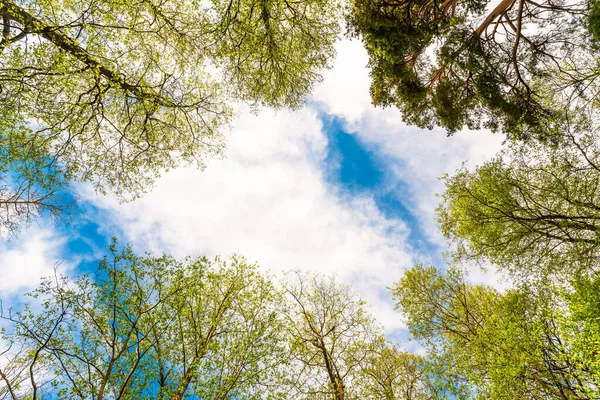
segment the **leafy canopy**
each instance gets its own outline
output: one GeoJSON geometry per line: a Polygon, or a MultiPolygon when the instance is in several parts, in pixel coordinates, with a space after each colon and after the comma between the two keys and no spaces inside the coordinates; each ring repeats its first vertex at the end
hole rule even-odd
{"type": "Polygon", "coordinates": [[[462,169],[455,175],[445,177],[446,190],[442,197],[442,202],[437,211],[442,233],[456,245],[457,250],[454,254],[456,259],[490,262],[512,272],[514,277],[526,279],[542,279],[549,276],[556,276],[566,280],[574,274],[592,275],[598,272],[599,238],[600,218],[598,214],[600,207],[600,151],[597,141],[592,134],[576,135],[568,133],[570,142],[553,149],[537,144],[510,148],[471,172],[462,169]]]}
{"type": "Polygon", "coordinates": [[[95,281],[86,276],[73,281],[58,276],[44,280],[41,286],[30,294],[39,307],[29,307],[17,312],[5,308],[1,316],[14,327],[3,336],[12,347],[20,350],[0,366],[3,384],[0,388],[0,398],[16,399],[26,397],[34,399],[56,395],[60,398],[103,399],[189,399],[191,394],[204,399],[218,399],[231,398],[262,399],[273,390],[268,384],[273,378],[274,368],[283,362],[282,319],[274,307],[281,302],[281,297],[269,280],[243,259],[233,257],[228,261],[200,258],[177,261],[168,256],[143,258],[134,255],[129,247],[119,253],[113,244],[111,257],[100,262],[95,281]]]}
{"type": "Polygon", "coordinates": [[[419,265],[405,273],[392,289],[398,307],[406,316],[411,334],[426,346],[431,362],[438,365],[443,374],[454,379],[457,385],[469,389],[458,394],[462,398],[511,399],[517,398],[552,399],[594,399],[599,395],[600,377],[598,347],[594,347],[598,342],[598,291],[590,291],[598,288],[598,279],[580,278],[574,289],[567,291],[548,282],[535,286],[520,286],[501,293],[488,286],[475,285],[468,282],[464,273],[454,267],[444,274],[434,268],[419,265]]]}
{"type": "MultiPolygon", "coordinates": [[[[100,193],[110,189],[126,200],[144,192],[159,174],[184,162],[203,167],[206,157],[220,155],[224,146],[222,131],[232,117],[231,102],[242,100],[255,106],[298,107],[320,77],[319,72],[328,66],[339,29],[339,6],[335,0],[307,0],[292,2],[281,0],[182,1],[62,0],[1,0],[0,8],[0,145],[18,140],[43,152],[64,179],[91,182],[100,193]]],[[[18,186],[0,198],[0,206],[18,193],[18,186]]],[[[9,165],[3,149],[0,165],[9,165]]],[[[19,179],[29,179],[18,169],[19,179]]]]}
{"type": "Polygon", "coordinates": [[[534,137],[549,140],[558,134],[566,116],[572,114],[591,113],[597,106],[598,87],[595,81],[599,73],[596,46],[592,46],[595,21],[593,14],[587,20],[591,5],[590,1],[535,0],[504,0],[497,2],[480,0],[352,0],[347,15],[349,34],[361,38],[368,52],[372,78],[371,97],[375,105],[399,107],[406,122],[422,127],[443,126],[450,134],[465,127],[472,129],[484,127],[502,131],[512,138],[534,137]]]}
{"type": "Polygon", "coordinates": [[[89,399],[199,399],[214,400],[237,399],[317,399],[338,400],[395,398],[403,400],[441,398],[429,378],[424,359],[397,349],[384,339],[380,328],[369,313],[364,302],[348,287],[321,275],[291,274],[281,281],[276,280],[242,258],[234,256],[229,259],[188,258],[180,262],[169,256],[137,256],[129,247],[119,252],[113,242],[110,255],[101,261],[95,275],[72,279],[56,276],[44,280],[39,288],[30,293],[27,304],[18,310],[0,304],[0,316],[6,328],[1,332],[0,363],[0,399],[43,399],[51,397],[89,399]]]}

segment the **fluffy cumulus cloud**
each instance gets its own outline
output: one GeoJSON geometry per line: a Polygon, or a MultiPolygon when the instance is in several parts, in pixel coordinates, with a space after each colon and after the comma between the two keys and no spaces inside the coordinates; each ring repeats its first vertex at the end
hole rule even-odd
{"type": "Polygon", "coordinates": [[[7,300],[9,296],[15,296],[38,286],[42,277],[53,276],[55,269],[64,275],[71,269],[71,264],[61,261],[62,255],[60,250],[65,243],[65,237],[58,234],[52,228],[34,226],[22,232],[18,239],[14,239],[10,241],[0,242],[0,299],[7,300]]]}
{"type": "MultiPolygon", "coordinates": [[[[368,90],[370,80],[367,65],[368,57],[360,42],[347,40],[339,41],[337,48],[338,55],[333,69],[326,73],[324,82],[315,93],[314,98],[324,110],[343,119],[348,131],[354,132],[365,146],[384,160],[393,176],[386,179],[392,188],[397,182],[402,182],[396,194],[408,207],[418,222],[420,231],[442,250],[446,247],[446,242],[439,232],[435,217],[435,209],[439,203],[438,195],[444,191],[444,184],[439,178],[446,173],[451,174],[461,167],[472,169],[494,156],[502,146],[505,137],[500,134],[493,134],[489,131],[463,131],[449,137],[443,129],[423,130],[403,124],[401,114],[395,108],[377,109],[371,106],[368,90]]],[[[492,265],[483,270],[476,266],[467,267],[471,282],[491,285],[501,290],[507,287],[506,281],[492,265]]],[[[430,260],[436,256],[429,255],[430,260]]]]}
{"type": "Polygon", "coordinates": [[[372,305],[390,330],[400,325],[383,290],[412,264],[411,253],[405,239],[409,228],[401,220],[390,220],[384,217],[370,197],[344,194],[327,184],[322,174],[327,142],[315,110],[305,109],[298,112],[264,112],[257,116],[245,113],[237,120],[230,138],[227,159],[212,161],[204,172],[185,168],[172,171],[161,178],[154,190],[136,202],[120,205],[111,197],[88,197],[98,206],[109,211],[129,241],[139,248],[162,251],[178,256],[193,254],[221,254],[240,253],[276,273],[283,270],[298,269],[337,274],[341,281],[353,284],[372,305]]]}
{"type": "Polygon", "coordinates": [[[313,92],[313,98],[324,105],[326,112],[337,115],[343,118],[349,123],[357,122],[367,110],[372,108],[369,92],[370,80],[367,66],[368,56],[360,41],[344,39],[338,42],[336,46],[337,55],[332,69],[323,72],[324,82],[313,92]]]}
{"type": "Polygon", "coordinates": [[[443,129],[425,130],[408,126],[402,122],[401,114],[394,108],[374,108],[370,103],[369,92],[370,76],[366,67],[368,59],[366,51],[358,40],[344,39],[337,44],[338,55],[333,69],[326,73],[324,82],[315,93],[314,99],[328,112],[343,118],[349,131],[355,132],[364,144],[385,160],[394,175],[389,181],[403,181],[402,189],[409,191],[396,194],[406,199],[411,206],[411,210],[419,220],[425,233],[439,245],[444,246],[444,242],[438,233],[433,212],[439,201],[435,194],[443,192],[443,184],[439,179],[444,173],[452,173],[463,165],[472,168],[490,158],[500,149],[505,136],[487,131],[462,131],[449,138],[443,129]]]}
{"type": "MultiPolygon", "coordinates": [[[[409,244],[409,232],[417,227],[382,213],[370,192],[352,192],[331,184],[325,177],[328,142],[316,109],[341,117],[347,126],[371,152],[384,161],[393,175],[387,180],[403,183],[397,196],[407,203],[427,238],[443,248],[443,240],[437,233],[433,211],[438,201],[434,194],[444,189],[437,178],[444,173],[454,171],[466,159],[471,167],[490,157],[500,146],[502,137],[485,132],[462,132],[449,139],[442,130],[423,131],[403,125],[397,109],[377,110],[369,105],[367,57],[359,42],[344,40],[338,44],[338,56],[333,69],[325,73],[325,81],[316,91],[309,107],[295,112],[264,111],[256,116],[243,111],[232,128],[226,159],[211,161],[205,171],[181,168],[165,174],[150,193],[133,203],[121,204],[112,197],[97,197],[87,191],[83,197],[112,216],[104,220],[104,228],[109,235],[119,230],[136,248],[169,253],[179,257],[198,254],[229,254],[237,252],[275,272],[292,269],[300,269],[337,274],[342,281],[352,284],[369,303],[389,332],[402,326],[386,288],[418,259],[424,259],[409,244]]],[[[477,274],[476,280],[496,284],[495,273],[477,274]]]]}
{"type": "MultiPolygon", "coordinates": [[[[109,237],[116,234],[140,251],[166,252],[176,256],[239,253],[276,273],[292,269],[334,273],[344,282],[352,284],[368,302],[389,333],[398,332],[404,324],[395,311],[387,287],[401,276],[403,271],[423,256],[410,246],[410,233],[416,229],[425,232],[429,239],[443,247],[443,240],[437,236],[433,210],[437,202],[435,193],[444,190],[437,178],[445,172],[452,172],[467,158],[472,166],[491,156],[498,148],[502,138],[484,132],[462,133],[448,139],[442,131],[422,131],[404,126],[397,110],[375,110],[370,104],[368,91],[369,81],[366,55],[359,42],[343,40],[338,44],[338,56],[333,69],[325,72],[325,81],[316,91],[307,108],[293,112],[264,111],[256,116],[242,110],[229,136],[227,155],[224,160],[211,160],[205,172],[183,167],[166,173],[151,192],[134,202],[121,204],[112,196],[98,196],[84,187],[80,188],[82,200],[90,204],[87,216],[100,226],[100,234],[109,237]],[[386,164],[391,187],[400,182],[397,197],[407,204],[419,227],[382,212],[372,192],[348,190],[326,178],[328,142],[317,110],[341,117],[349,132],[354,132],[367,149],[386,164]]],[[[42,229],[20,237],[17,243],[0,248],[0,293],[10,293],[38,284],[40,276],[49,275],[60,256],[59,251],[65,240],[55,233],[42,229]]],[[[488,283],[494,283],[494,273],[476,277],[488,283]]],[[[95,257],[98,249],[90,245],[95,257]]]]}

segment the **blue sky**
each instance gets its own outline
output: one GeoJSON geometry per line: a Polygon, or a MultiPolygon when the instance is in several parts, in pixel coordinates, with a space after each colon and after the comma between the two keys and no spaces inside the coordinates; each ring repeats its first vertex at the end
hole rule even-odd
{"type": "MultiPolygon", "coordinates": [[[[296,111],[264,111],[255,116],[241,107],[228,137],[228,149],[223,160],[209,160],[205,172],[185,167],[171,171],[158,180],[153,190],[137,201],[123,204],[113,195],[99,196],[87,185],[73,187],[81,202],[70,220],[59,222],[42,219],[10,242],[0,243],[0,274],[6,278],[0,281],[0,297],[18,299],[23,292],[35,286],[41,276],[50,274],[57,263],[65,273],[76,275],[92,271],[100,257],[106,253],[112,236],[117,236],[122,244],[131,243],[136,251],[166,252],[175,256],[241,253],[276,274],[284,270],[301,269],[336,274],[341,281],[349,283],[371,304],[373,313],[385,327],[389,337],[411,349],[403,323],[393,308],[393,302],[386,288],[416,262],[432,262],[440,266],[445,243],[436,230],[434,210],[438,200],[434,195],[444,188],[437,178],[445,172],[453,172],[466,159],[472,167],[497,152],[503,138],[483,132],[465,132],[448,139],[442,130],[423,131],[405,126],[396,110],[373,109],[369,102],[366,57],[360,43],[344,41],[338,47],[338,59],[304,109],[296,111]]],[[[493,283],[494,277],[479,274],[477,280],[493,283]]]]}
{"type": "MultiPolygon", "coordinates": [[[[423,234],[418,218],[411,210],[414,206],[414,201],[408,193],[408,185],[400,179],[395,180],[385,157],[373,146],[366,143],[354,132],[345,127],[343,118],[319,111],[318,118],[322,124],[323,133],[327,139],[326,156],[320,166],[324,179],[333,191],[340,192],[349,197],[367,196],[372,198],[375,204],[385,217],[400,224],[406,224],[408,228],[408,244],[431,261],[438,260],[441,247],[423,234]]],[[[61,250],[61,258],[76,261],[77,272],[84,273],[94,269],[99,255],[107,251],[112,237],[116,237],[124,244],[127,240],[127,236],[120,227],[118,219],[114,213],[96,206],[93,201],[85,200],[79,202],[69,219],[65,220],[51,220],[48,215],[36,222],[42,226],[53,225],[56,233],[68,238],[61,250]]],[[[18,236],[8,244],[9,249],[18,244],[18,236]]],[[[139,249],[143,251],[153,249],[139,249]]]]}
{"type": "Polygon", "coordinates": [[[395,176],[389,164],[389,158],[380,153],[376,147],[362,140],[358,133],[347,128],[343,119],[335,115],[320,113],[319,117],[323,124],[323,128],[328,140],[326,163],[324,167],[327,180],[330,184],[338,187],[349,195],[366,194],[372,196],[379,210],[388,218],[394,220],[400,220],[407,224],[409,231],[408,244],[425,255],[432,262],[440,262],[439,254],[441,249],[439,245],[431,241],[422,231],[418,216],[414,215],[415,199],[411,197],[409,186],[405,181],[395,176]]]}

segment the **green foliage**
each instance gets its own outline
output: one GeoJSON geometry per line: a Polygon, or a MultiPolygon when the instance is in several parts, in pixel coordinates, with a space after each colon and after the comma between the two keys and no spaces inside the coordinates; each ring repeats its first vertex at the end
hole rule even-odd
{"type": "Polygon", "coordinates": [[[334,279],[317,275],[307,275],[298,272],[288,274],[284,282],[284,292],[288,300],[288,308],[286,312],[286,322],[290,343],[290,357],[299,372],[290,376],[291,397],[297,399],[329,399],[342,400],[359,399],[359,388],[355,384],[361,372],[361,365],[371,350],[371,343],[375,340],[379,340],[381,333],[373,318],[367,311],[365,302],[357,298],[348,286],[337,284],[334,279]]]}
{"type": "Polygon", "coordinates": [[[436,379],[437,371],[432,371],[431,366],[424,357],[403,351],[382,339],[372,344],[372,350],[368,353],[365,361],[362,365],[362,370],[357,383],[361,399],[393,400],[397,399],[410,400],[420,400],[447,399],[450,392],[447,388],[440,386],[440,380],[436,379]]]}
{"type": "MultiPolygon", "coordinates": [[[[336,0],[312,0],[289,2],[283,0],[189,1],[143,1],[134,3],[118,0],[104,1],[38,0],[34,1],[4,0],[0,3],[0,133],[10,141],[22,140],[14,136],[30,131],[28,142],[40,141],[39,153],[44,152],[69,179],[92,183],[99,192],[113,191],[124,200],[134,198],[148,189],[160,173],[184,163],[191,163],[202,168],[206,157],[221,156],[224,145],[222,131],[232,117],[230,102],[241,100],[273,107],[298,107],[320,77],[319,72],[328,66],[339,31],[339,6],[336,0]]],[[[8,165],[10,161],[2,158],[0,165],[8,165]]]]}
{"type": "Polygon", "coordinates": [[[46,210],[53,215],[63,214],[69,211],[72,201],[64,192],[68,185],[68,178],[54,159],[48,156],[47,144],[41,136],[32,134],[31,130],[23,126],[14,128],[4,127],[0,124],[0,182],[0,238],[7,237],[16,232],[23,222],[26,223],[46,210]]]}
{"type": "Polygon", "coordinates": [[[278,0],[246,0],[226,1],[212,0],[214,11],[219,15],[213,56],[224,74],[227,87],[235,97],[254,103],[274,107],[298,107],[303,104],[304,98],[321,79],[320,71],[327,67],[335,54],[333,44],[340,31],[339,21],[340,5],[337,1],[323,0],[306,0],[295,2],[289,2],[278,0]]]}
{"type": "Polygon", "coordinates": [[[589,335],[581,331],[581,327],[597,323],[592,315],[573,313],[568,307],[597,307],[596,299],[585,298],[585,293],[578,290],[575,295],[567,296],[547,282],[536,287],[523,286],[500,293],[489,287],[467,283],[464,274],[453,268],[443,275],[433,267],[424,267],[419,265],[408,272],[392,289],[400,310],[406,315],[411,334],[426,345],[432,363],[437,363],[447,376],[471,389],[475,398],[504,399],[527,398],[562,399],[596,399],[600,375],[591,365],[598,359],[597,346],[594,354],[588,353],[584,355],[579,352],[579,340],[589,343],[589,335]],[[573,301],[574,296],[580,301],[573,301]]]}
{"type": "Polygon", "coordinates": [[[600,39],[600,4],[596,1],[592,1],[592,6],[587,18],[588,30],[596,42],[600,39]]]}
{"type": "Polygon", "coordinates": [[[15,329],[7,340],[25,350],[25,361],[33,370],[40,369],[46,373],[30,374],[29,395],[33,398],[44,398],[54,392],[60,398],[120,398],[179,399],[194,396],[205,399],[243,398],[262,399],[274,390],[268,383],[273,380],[273,368],[285,362],[282,343],[282,321],[276,309],[282,298],[267,278],[243,259],[232,257],[228,262],[198,258],[179,262],[167,256],[142,258],[133,254],[129,248],[119,253],[113,244],[111,258],[106,258],[100,263],[95,282],[86,277],[72,281],[58,277],[46,279],[31,295],[40,306],[35,308],[29,306],[17,313],[3,313],[3,317],[13,322],[15,329]]]}
{"type": "Polygon", "coordinates": [[[565,110],[589,109],[588,99],[596,97],[599,89],[595,83],[598,72],[595,49],[589,47],[590,37],[587,26],[593,32],[593,13],[588,24],[584,21],[591,7],[588,1],[567,2],[518,0],[506,0],[496,3],[480,0],[394,0],[390,1],[368,0],[352,0],[347,11],[348,32],[352,36],[361,38],[369,55],[372,81],[371,94],[374,105],[397,106],[406,122],[428,128],[443,126],[450,134],[465,127],[472,129],[484,127],[502,131],[512,138],[523,139],[533,137],[552,142],[558,129],[564,125],[565,110]]]}
{"type": "Polygon", "coordinates": [[[462,170],[453,176],[444,178],[447,188],[438,212],[442,233],[457,246],[456,258],[463,260],[489,261],[512,272],[514,277],[537,279],[552,275],[568,278],[574,274],[589,274],[597,270],[599,216],[600,200],[598,190],[600,184],[598,144],[591,135],[579,136],[570,136],[571,142],[552,149],[543,146],[533,145],[516,150],[507,150],[478,168],[473,172],[462,170]]]}
{"type": "Polygon", "coordinates": [[[430,377],[426,360],[399,350],[386,341],[366,306],[348,287],[336,283],[334,279],[316,275],[290,274],[279,285],[257,267],[236,256],[226,261],[201,257],[178,261],[168,256],[136,256],[129,247],[119,251],[113,241],[110,256],[101,261],[94,277],[86,276],[72,280],[58,275],[44,280],[40,287],[29,294],[29,302],[19,311],[0,306],[0,317],[8,324],[1,334],[0,363],[0,399],[43,399],[48,397],[90,399],[274,399],[325,399],[329,400],[374,399],[445,399],[444,393],[430,377]]]}
{"type": "Polygon", "coordinates": [[[452,267],[445,276],[432,268],[417,267],[407,273],[394,289],[399,306],[408,316],[410,329],[416,337],[428,343],[431,353],[439,349],[442,356],[439,363],[447,367],[455,359],[459,368],[469,372],[461,379],[476,389],[482,398],[596,399],[600,394],[600,351],[598,258],[599,254],[598,222],[600,175],[598,142],[595,137],[596,129],[584,118],[572,119],[558,142],[549,147],[539,143],[512,145],[474,171],[460,170],[453,176],[445,176],[446,189],[437,212],[442,232],[452,243],[451,260],[455,266],[462,263],[492,264],[512,277],[513,288],[501,294],[487,287],[469,284],[462,273],[452,267]],[[467,323],[473,316],[475,323],[467,323]]]}
{"type": "MultiPolygon", "coordinates": [[[[573,357],[578,364],[583,366],[589,375],[600,377],[600,279],[596,277],[595,279],[587,279],[580,277],[573,278],[573,291],[568,291],[563,295],[566,297],[569,307],[569,318],[565,320],[566,327],[564,331],[569,338],[572,345],[573,357]]],[[[587,395],[592,398],[600,396],[600,387],[595,387],[588,390],[587,395]]]]}

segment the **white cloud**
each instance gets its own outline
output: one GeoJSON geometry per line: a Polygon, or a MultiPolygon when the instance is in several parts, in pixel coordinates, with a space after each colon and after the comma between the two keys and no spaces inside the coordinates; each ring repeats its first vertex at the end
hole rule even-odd
{"type": "MultiPolygon", "coordinates": [[[[315,109],[307,108],[297,112],[263,112],[257,116],[243,112],[233,128],[226,160],[212,160],[204,172],[189,168],[181,168],[170,172],[160,179],[152,192],[133,203],[121,204],[113,197],[98,197],[83,189],[84,197],[113,215],[112,221],[99,221],[109,237],[122,228],[128,240],[138,248],[169,253],[179,257],[191,254],[229,254],[237,252],[275,272],[290,269],[302,269],[337,274],[342,281],[352,284],[372,306],[378,318],[390,332],[404,325],[393,308],[386,287],[399,278],[403,270],[412,266],[416,255],[407,243],[409,229],[403,221],[385,218],[369,195],[350,196],[331,187],[323,178],[327,142],[315,109]]],[[[344,40],[338,43],[338,57],[333,70],[325,72],[325,82],[316,90],[314,98],[325,111],[338,115],[359,135],[360,139],[386,159],[394,173],[391,181],[399,180],[407,183],[408,193],[397,193],[414,204],[414,211],[432,239],[443,243],[437,234],[433,214],[437,200],[434,195],[442,189],[437,177],[456,168],[468,157],[472,163],[482,161],[496,151],[501,138],[484,133],[462,133],[448,139],[442,131],[422,131],[404,126],[396,109],[376,110],[369,104],[367,58],[360,42],[344,40]]],[[[16,245],[0,244],[0,293],[4,295],[25,291],[37,286],[40,277],[51,275],[66,239],[47,229],[37,229],[20,236],[16,245]]],[[[480,275],[487,282],[493,281],[494,276],[480,275]]]]}
{"type": "Polygon", "coordinates": [[[313,98],[324,105],[326,112],[340,116],[350,123],[356,122],[368,109],[372,108],[369,90],[370,82],[368,66],[368,56],[362,44],[359,40],[342,39],[336,45],[337,56],[332,69],[324,72],[324,82],[313,92],[313,98]]]}
{"type": "MultiPolygon", "coordinates": [[[[108,236],[115,234],[113,223],[124,231],[127,239],[140,250],[146,249],[169,253],[175,256],[227,254],[237,252],[275,272],[287,269],[299,269],[338,274],[341,280],[352,285],[370,303],[377,318],[391,333],[405,325],[395,311],[386,288],[402,275],[403,270],[412,266],[416,255],[407,243],[409,228],[401,221],[386,218],[368,195],[348,197],[326,183],[322,175],[327,143],[315,110],[309,108],[296,112],[262,112],[258,117],[243,112],[233,128],[226,160],[212,160],[204,172],[182,167],[170,172],[160,179],[152,192],[133,203],[119,204],[116,198],[95,196],[85,189],[83,196],[112,215],[112,221],[99,221],[108,236]]],[[[370,105],[367,55],[359,41],[342,40],[337,45],[338,55],[333,69],[324,73],[325,81],[315,91],[313,98],[324,111],[341,117],[363,142],[385,158],[395,175],[388,180],[406,182],[407,192],[397,194],[411,204],[423,230],[432,241],[444,246],[444,241],[437,232],[433,211],[438,202],[435,194],[444,190],[437,178],[446,172],[452,172],[468,159],[471,167],[487,159],[497,151],[503,138],[486,132],[462,132],[449,139],[442,130],[425,131],[405,126],[397,109],[375,109],[370,105]]],[[[66,239],[47,229],[35,229],[18,237],[18,243],[0,243],[0,298],[36,287],[41,277],[51,275],[66,239]]],[[[471,269],[470,276],[474,282],[497,285],[497,276],[493,271],[486,273],[471,269]]]]}
{"type": "Polygon", "coordinates": [[[65,273],[69,268],[68,263],[61,263],[61,249],[65,242],[65,238],[59,235],[53,230],[49,228],[30,227],[19,234],[18,238],[10,241],[0,242],[0,298],[7,300],[8,296],[13,296],[34,288],[38,286],[41,278],[53,275],[55,266],[60,272],[65,273]]]}
{"type": "MultiPolygon", "coordinates": [[[[444,129],[424,130],[408,126],[402,122],[400,113],[395,109],[378,110],[372,109],[361,119],[356,128],[358,136],[386,159],[397,179],[406,183],[410,189],[409,197],[413,201],[415,215],[420,218],[423,229],[434,242],[444,246],[444,242],[438,232],[434,217],[434,210],[440,200],[435,195],[444,191],[444,183],[438,179],[445,173],[453,173],[466,161],[466,167],[471,169],[489,159],[501,148],[505,136],[498,134],[493,134],[489,131],[461,131],[448,138],[444,129]]],[[[407,196],[403,192],[400,196],[407,196]]]]}
{"type": "MultiPolygon", "coordinates": [[[[364,143],[385,158],[394,175],[390,180],[404,181],[407,191],[396,195],[408,201],[411,212],[418,219],[421,232],[432,242],[444,249],[448,245],[439,231],[435,215],[435,210],[441,200],[437,195],[444,192],[444,184],[439,178],[446,173],[452,174],[465,163],[465,167],[472,169],[494,156],[502,146],[504,135],[493,134],[489,131],[462,131],[448,138],[443,129],[423,130],[408,126],[402,122],[400,113],[394,109],[378,110],[372,109],[367,111],[355,125],[356,133],[364,143]]],[[[475,268],[470,268],[469,278],[474,282],[491,285],[501,290],[507,285],[493,267],[484,272],[475,268]]]]}
{"type": "MultiPolygon", "coordinates": [[[[372,306],[377,316],[389,332],[404,325],[391,303],[386,287],[401,276],[403,270],[412,266],[416,255],[407,243],[409,228],[402,221],[386,218],[369,196],[347,197],[326,183],[322,175],[327,143],[315,110],[309,107],[297,112],[263,112],[257,116],[243,112],[233,128],[226,160],[212,160],[204,172],[184,167],[170,172],[159,180],[153,191],[134,203],[120,204],[112,197],[97,197],[88,193],[84,196],[114,215],[113,220],[137,248],[162,251],[181,257],[190,254],[229,254],[237,252],[275,272],[287,269],[302,269],[336,274],[344,281],[353,285],[372,306]]],[[[438,177],[459,167],[464,159],[469,159],[472,166],[496,153],[502,138],[483,132],[465,132],[448,139],[442,130],[428,131],[405,127],[396,109],[376,110],[371,106],[368,91],[369,81],[366,54],[360,42],[344,40],[338,43],[338,57],[333,70],[325,72],[325,81],[315,92],[314,100],[326,111],[340,116],[359,135],[360,139],[386,159],[395,175],[389,179],[404,181],[408,186],[408,193],[397,193],[414,205],[413,211],[430,239],[444,246],[436,227],[433,211],[438,201],[434,194],[443,189],[438,177]]],[[[488,283],[494,283],[495,275],[481,275],[488,283]]]]}
{"type": "Polygon", "coordinates": [[[468,280],[474,284],[478,284],[489,285],[502,292],[514,287],[514,284],[507,278],[506,274],[498,270],[494,265],[478,265],[474,264],[466,266],[465,271],[468,275],[468,280]]]}
{"type": "Polygon", "coordinates": [[[161,178],[153,191],[136,202],[119,205],[114,198],[87,196],[92,201],[111,212],[132,243],[138,247],[167,252],[179,257],[190,254],[229,254],[237,252],[275,272],[287,269],[302,269],[337,274],[341,280],[352,284],[372,306],[389,330],[402,325],[387,298],[385,287],[400,277],[403,269],[412,266],[410,250],[406,244],[407,228],[401,220],[387,220],[377,208],[372,198],[366,196],[348,197],[337,192],[323,181],[322,171],[327,142],[315,110],[305,109],[298,112],[264,112],[257,116],[244,113],[234,126],[226,160],[213,160],[204,172],[186,168],[171,171],[161,178]]]}
{"type": "MultiPolygon", "coordinates": [[[[346,39],[337,43],[338,57],[333,69],[327,72],[324,83],[315,91],[315,98],[327,112],[334,114],[343,119],[348,130],[354,132],[363,143],[385,159],[394,176],[386,179],[391,185],[399,181],[405,183],[402,187],[405,191],[396,193],[398,197],[408,204],[412,213],[419,220],[421,231],[433,242],[444,248],[447,244],[439,232],[434,213],[440,199],[435,195],[444,191],[444,184],[438,179],[445,173],[452,173],[465,162],[467,167],[471,169],[489,159],[501,148],[505,136],[487,131],[461,131],[449,138],[443,129],[423,130],[403,124],[400,112],[395,108],[375,108],[370,104],[369,91],[370,78],[366,66],[368,59],[366,52],[359,41],[351,41],[346,39]]],[[[498,275],[490,270],[486,273],[473,273],[481,282],[498,286],[498,275]]]]}
{"type": "MultiPolygon", "coordinates": [[[[70,264],[60,262],[60,251],[65,242],[65,238],[58,235],[53,229],[46,227],[32,226],[21,231],[18,237],[9,241],[0,241],[0,299],[4,313],[8,313],[8,308],[14,307],[19,308],[22,302],[26,301],[31,303],[31,299],[23,297],[25,293],[35,288],[41,283],[41,279],[53,275],[55,266],[58,273],[65,274],[70,268],[70,264]]],[[[0,363],[6,363],[13,353],[9,351],[0,357],[0,363]]],[[[0,353],[8,349],[6,342],[0,337],[0,353]]],[[[0,328],[11,329],[11,325],[5,320],[0,320],[0,328]]],[[[34,309],[39,305],[33,304],[34,309]]]]}

